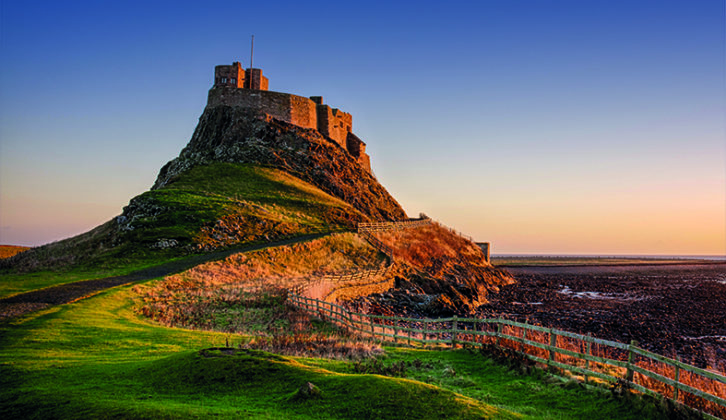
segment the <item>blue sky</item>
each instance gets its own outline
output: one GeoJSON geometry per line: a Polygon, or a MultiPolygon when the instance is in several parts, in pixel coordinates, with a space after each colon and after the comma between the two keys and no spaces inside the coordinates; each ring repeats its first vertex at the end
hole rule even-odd
{"type": "Polygon", "coordinates": [[[250,35],[255,34],[255,63],[270,79],[270,89],[307,96],[322,95],[327,103],[354,114],[354,131],[367,143],[375,174],[412,216],[422,211],[483,241],[492,241],[494,253],[726,254],[726,126],[723,1],[575,1],[369,2],[353,4],[322,2],[29,2],[1,0],[0,13],[0,243],[35,245],[81,233],[117,215],[130,198],[150,188],[160,167],[175,156],[188,141],[205,104],[215,65],[239,61],[248,66],[250,35]]]}

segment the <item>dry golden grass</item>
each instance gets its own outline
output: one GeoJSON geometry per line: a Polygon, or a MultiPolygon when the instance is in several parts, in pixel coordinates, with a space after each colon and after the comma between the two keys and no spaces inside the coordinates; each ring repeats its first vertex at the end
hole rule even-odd
{"type": "Polygon", "coordinates": [[[326,275],[344,274],[362,270],[379,268],[384,262],[381,256],[365,242],[352,233],[332,235],[312,241],[286,246],[265,249],[256,252],[235,254],[221,261],[204,264],[177,275],[167,277],[160,286],[168,290],[179,288],[202,287],[212,287],[228,285],[255,289],[261,287],[282,287],[287,288],[326,275]]]}
{"type": "MultiPolygon", "coordinates": [[[[437,223],[398,230],[372,232],[373,236],[392,254],[400,277],[409,279],[413,289],[437,297],[425,306],[419,306],[414,309],[426,316],[446,316],[452,313],[472,313],[481,305],[487,302],[487,294],[498,291],[499,286],[513,283],[514,279],[506,273],[490,265],[480,247],[469,239],[464,237],[437,223]]],[[[392,314],[398,309],[389,309],[383,305],[380,309],[380,313],[392,314]]]]}
{"type": "Polygon", "coordinates": [[[153,285],[135,285],[135,291],[141,295],[141,301],[137,308],[138,312],[168,326],[239,333],[252,336],[246,347],[292,355],[337,358],[352,358],[367,357],[381,351],[380,347],[356,340],[327,325],[312,325],[310,317],[287,304],[287,288],[316,280],[325,275],[339,275],[367,269],[375,269],[385,264],[384,257],[353,233],[332,235],[308,242],[233,255],[224,260],[201,265],[179,274],[167,277],[153,285]]]}
{"type": "Polygon", "coordinates": [[[352,232],[332,235],[308,242],[232,255],[224,260],[200,265],[182,273],[170,276],[152,285],[138,285],[135,290],[142,296],[137,311],[165,325],[191,328],[254,333],[270,331],[278,326],[290,324],[284,317],[285,289],[316,280],[325,275],[343,274],[378,268],[385,264],[384,258],[374,249],[352,232]]]}
{"type": "Polygon", "coordinates": [[[480,247],[468,239],[453,233],[448,229],[437,223],[414,228],[388,231],[374,232],[374,236],[378,238],[382,243],[392,248],[396,260],[401,260],[412,266],[425,271],[429,274],[436,276],[447,263],[464,262],[468,265],[479,267],[491,267],[485,260],[485,256],[480,247]]]}
{"type": "Polygon", "coordinates": [[[318,357],[332,359],[360,359],[382,354],[383,350],[379,345],[370,341],[364,341],[352,336],[335,333],[315,332],[311,333],[309,328],[290,333],[278,333],[267,336],[257,336],[241,347],[249,348],[293,356],[318,357]]]}
{"type": "Polygon", "coordinates": [[[0,259],[8,258],[13,256],[30,248],[28,247],[21,246],[5,245],[0,245],[0,259]]]}

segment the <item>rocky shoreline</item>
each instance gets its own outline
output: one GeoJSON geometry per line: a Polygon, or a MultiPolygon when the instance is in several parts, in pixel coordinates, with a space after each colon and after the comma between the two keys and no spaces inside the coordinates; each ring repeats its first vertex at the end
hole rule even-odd
{"type": "Polygon", "coordinates": [[[484,317],[501,317],[594,336],[627,343],[636,339],[641,347],[671,357],[679,356],[685,361],[704,367],[726,371],[726,263],[707,264],[587,266],[510,267],[506,270],[517,280],[516,284],[501,287],[501,291],[489,295],[489,303],[479,306],[477,315],[484,317]]]}

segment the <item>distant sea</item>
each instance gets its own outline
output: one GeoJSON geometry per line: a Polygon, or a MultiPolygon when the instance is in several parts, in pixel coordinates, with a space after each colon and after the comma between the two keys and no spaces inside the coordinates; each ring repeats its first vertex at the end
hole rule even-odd
{"type": "Polygon", "coordinates": [[[631,254],[625,255],[610,255],[588,254],[539,254],[530,253],[526,254],[492,254],[491,257],[498,258],[527,257],[532,258],[536,257],[549,258],[621,258],[644,259],[655,259],[692,260],[696,259],[701,260],[726,261],[726,255],[716,256],[718,255],[635,255],[631,254]]]}

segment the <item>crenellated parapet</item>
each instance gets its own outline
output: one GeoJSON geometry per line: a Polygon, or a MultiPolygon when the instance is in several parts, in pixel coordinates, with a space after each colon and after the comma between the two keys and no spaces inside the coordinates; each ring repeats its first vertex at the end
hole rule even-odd
{"type": "Polygon", "coordinates": [[[262,69],[243,69],[239,62],[235,62],[231,65],[219,65],[215,67],[214,85],[209,91],[207,107],[228,106],[256,109],[276,119],[308,129],[314,129],[344,149],[362,165],[370,173],[370,158],[365,152],[365,143],[352,133],[352,115],[324,104],[321,95],[308,98],[296,95],[268,90],[269,81],[262,73],[262,69]]]}

